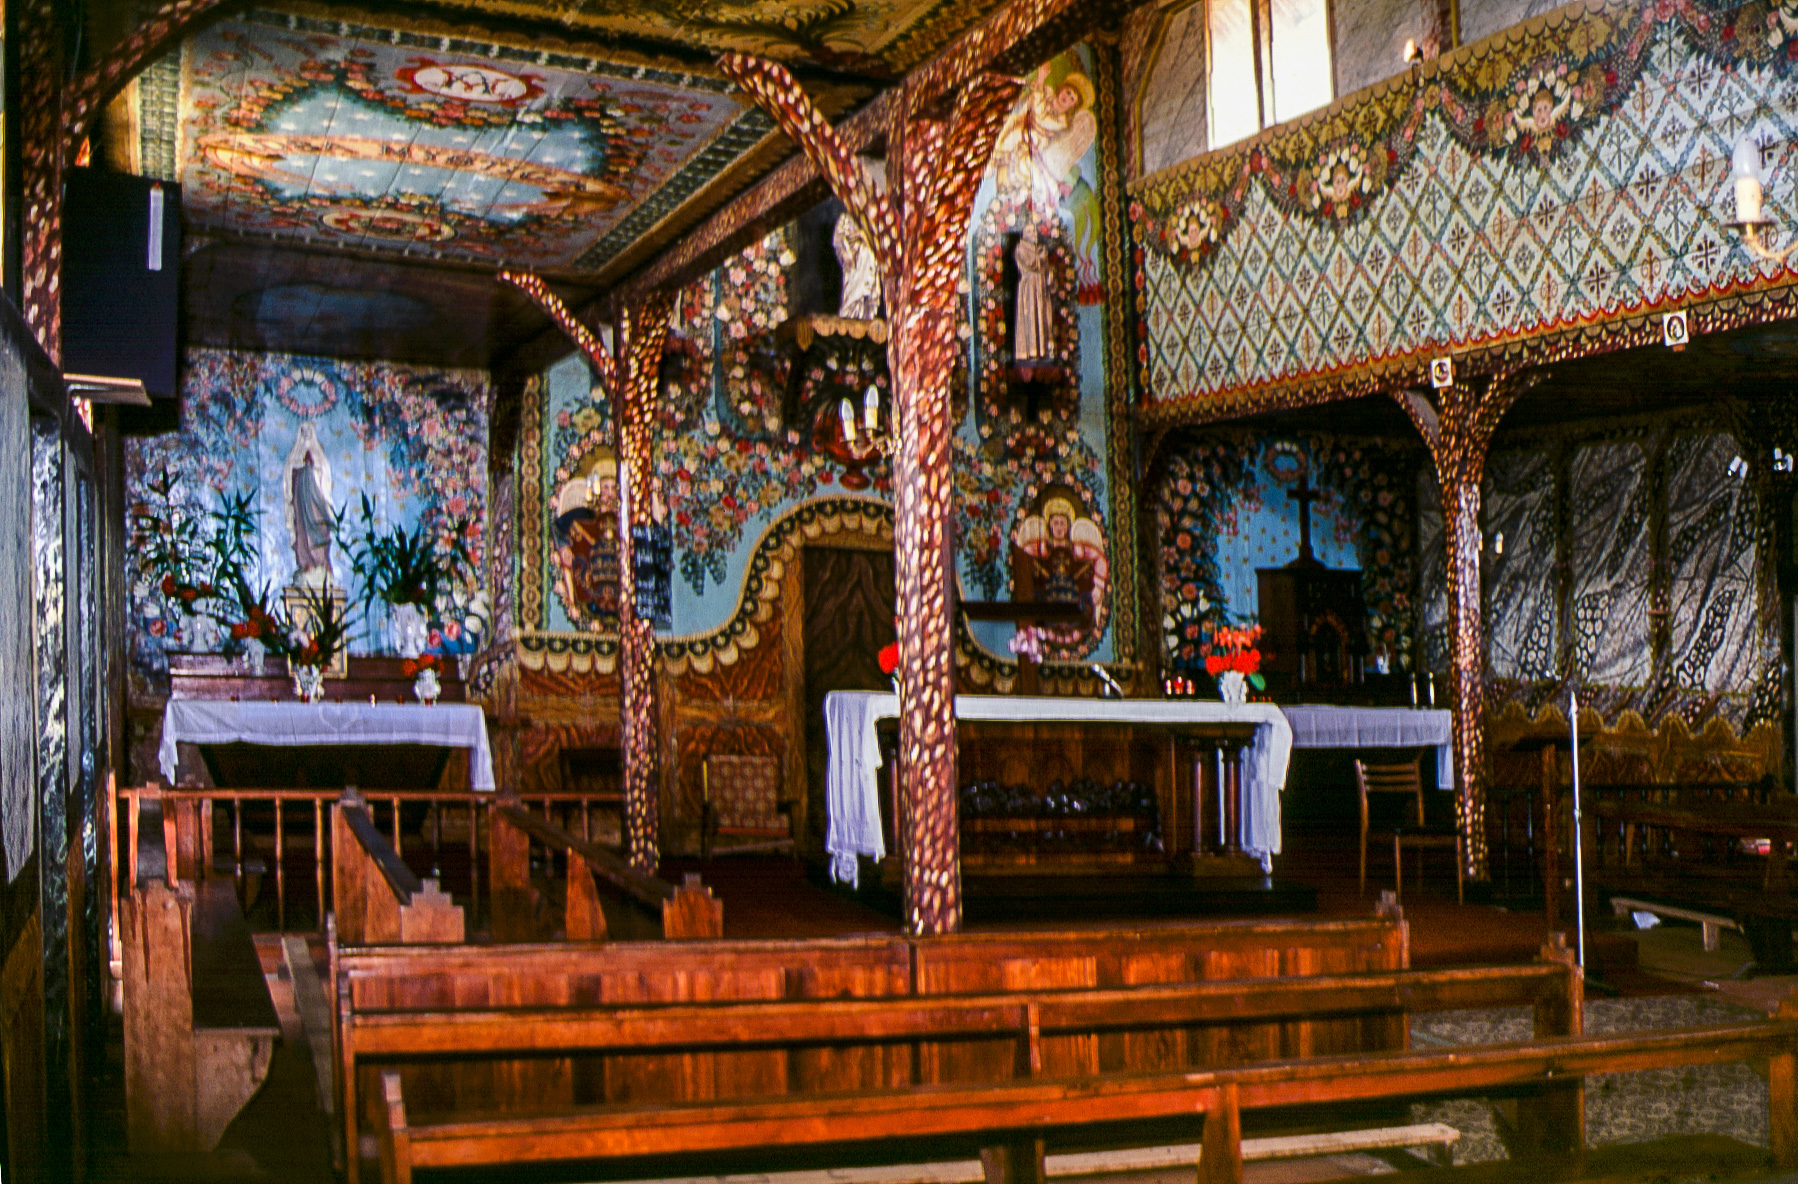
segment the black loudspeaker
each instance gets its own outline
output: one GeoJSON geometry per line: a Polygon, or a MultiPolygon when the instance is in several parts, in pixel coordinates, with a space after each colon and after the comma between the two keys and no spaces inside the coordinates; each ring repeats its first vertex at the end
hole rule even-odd
{"type": "Polygon", "coordinates": [[[88,168],[74,168],[67,171],[63,213],[63,337],[65,373],[140,380],[149,396],[164,398],[176,397],[180,253],[180,188],[176,184],[88,168]]]}

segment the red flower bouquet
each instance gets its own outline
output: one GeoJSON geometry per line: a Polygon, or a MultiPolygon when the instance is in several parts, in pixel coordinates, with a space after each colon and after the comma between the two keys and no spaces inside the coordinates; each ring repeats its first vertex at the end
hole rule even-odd
{"type": "Polygon", "coordinates": [[[1239,629],[1220,626],[1213,631],[1205,661],[1207,672],[1215,678],[1229,672],[1235,672],[1245,676],[1247,682],[1258,690],[1265,689],[1265,680],[1260,673],[1261,657],[1257,644],[1263,632],[1260,626],[1239,629]]]}
{"type": "Polygon", "coordinates": [[[877,654],[877,661],[883,674],[891,676],[898,665],[898,646],[896,642],[883,647],[877,654]]]}

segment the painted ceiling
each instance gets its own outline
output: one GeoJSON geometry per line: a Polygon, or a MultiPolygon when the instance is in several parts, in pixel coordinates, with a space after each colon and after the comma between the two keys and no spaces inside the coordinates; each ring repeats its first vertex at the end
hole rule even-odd
{"type": "Polygon", "coordinates": [[[441,37],[331,33],[320,23],[264,12],[215,24],[183,46],[173,153],[189,229],[530,269],[590,270],[596,268],[767,135],[770,124],[717,78],[491,46],[459,46],[441,37]]]}
{"type": "Polygon", "coordinates": [[[734,50],[790,61],[802,60],[853,71],[897,78],[999,6],[1002,0],[431,0],[442,7],[556,22],[563,27],[703,50],[712,53],[734,50]]]}

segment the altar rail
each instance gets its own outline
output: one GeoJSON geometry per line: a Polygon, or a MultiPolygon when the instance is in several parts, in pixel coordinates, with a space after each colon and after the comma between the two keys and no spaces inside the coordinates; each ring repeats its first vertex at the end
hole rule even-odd
{"type": "MultiPolygon", "coordinates": [[[[342,788],[165,788],[153,784],[112,789],[110,838],[112,866],[121,877],[120,892],[127,892],[139,880],[138,853],[145,804],[158,806],[182,875],[194,879],[227,874],[234,880],[241,908],[248,914],[261,896],[263,881],[272,873],[274,929],[289,932],[289,906],[295,893],[309,905],[307,923],[293,931],[323,934],[330,898],[331,807],[341,798],[342,788]],[[217,856],[227,851],[230,863],[223,867],[217,856]]],[[[608,809],[606,794],[571,791],[534,792],[524,796],[437,790],[364,790],[359,792],[369,817],[403,860],[408,856],[407,832],[415,834],[409,848],[421,866],[414,871],[438,879],[450,892],[466,898],[470,929],[484,919],[482,881],[494,809],[501,805],[533,807],[584,842],[592,843],[594,808],[608,809]]]]}

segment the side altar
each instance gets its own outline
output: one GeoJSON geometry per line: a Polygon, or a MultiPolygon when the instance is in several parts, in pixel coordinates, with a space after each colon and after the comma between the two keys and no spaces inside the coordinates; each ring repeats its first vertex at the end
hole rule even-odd
{"type": "MultiPolygon", "coordinates": [[[[1220,702],[963,695],[956,699],[963,869],[981,873],[1113,875],[1134,872],[1260,877],[1280,850],[1279,793],[1285,781],[1293,730],[1280,710],[1268,704],[1227,705],[1220,702]]],[[[891,693],[835,692],[826,697],[828,826],[825,845],[837,880],[855,882],[860,856],[882,861],[896,845],[902,806],[895,791],[897,696],[891,693]]]]}

